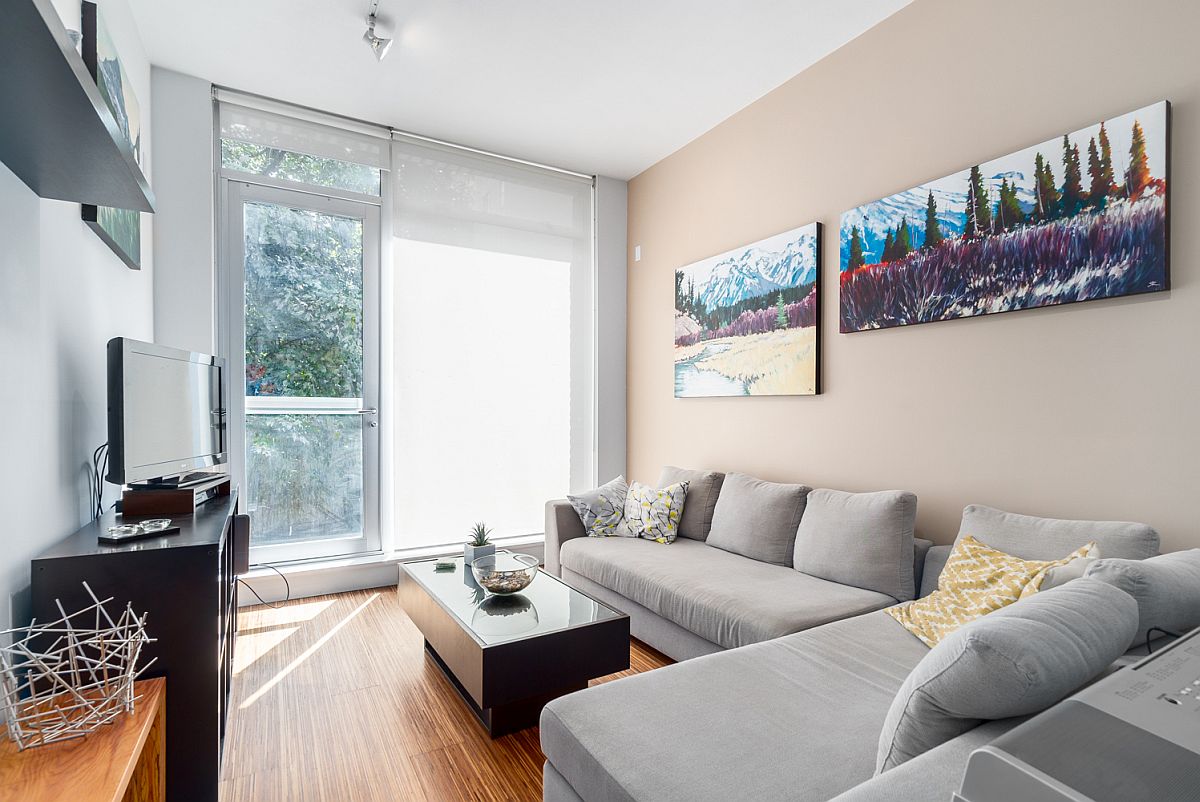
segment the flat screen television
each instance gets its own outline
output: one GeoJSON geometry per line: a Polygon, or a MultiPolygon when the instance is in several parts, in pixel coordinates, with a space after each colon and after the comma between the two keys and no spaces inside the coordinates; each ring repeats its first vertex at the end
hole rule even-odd
{"type": "Polygon", "coordinates": [[[181,477],[228,462],[225,402],[227,390],[223,358],[181,350],[120,337],[111,339],[107,345],[109,468],[106,480],[115,484],[179,482],[181,477]]]}

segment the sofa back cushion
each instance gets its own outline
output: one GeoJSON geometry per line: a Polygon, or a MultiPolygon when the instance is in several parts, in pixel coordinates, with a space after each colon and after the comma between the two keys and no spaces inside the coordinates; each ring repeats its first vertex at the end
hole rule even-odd
{"type": "Polygon", "coordinates": [[[793,566],[804,573],[834,582],[884,593],[900,601],[914,599],[914,531],[917,499],[914,494],[904,491],[853,493],[827,489],[815,489],[808,494],[804,512],[798,528],[794,547],[793,566]]]}
{"type": "Polygon", "coordinates": [[[1032,714],[1053,705],[1093,678],[1124,653],[1137,628],[1137,605],[1131,596],[1106,583],[1083,578],[1043,593],[1038,593],[968,624],[944,639],[923,658],[901,686],[887,714],[878,747],[877,773],[892,768],[977,726],[982,721],[1032,714]]]}
{"type": "Polygon", "coordinates": [[[725,476],[714,512],[711,530],[706,542],[710,546],[764,562],[792,566],[794,545],[798,527],[805,510],[806,499],[811,489],[806,485],[768,482],[742,474],[730,473],[725,476]]]}
{"type": "Polygon", "coordinates": [[[1095,541],[1102,556],[1130,559],[1144,559],[1158,554],[1159,540],[1157,532],[1145,524],[1114,521],[1083,521],[1042,518],[1007,512],[981,505],[969,505],[964,510],[958,538],[970,535],[986,545],[1017,557],[1029,560],[1054,560],[1090,542],[1095,541]]]}
{"type": "Polygon", "coordinates": [[[724,478],[724,474],[719,472],[683,469],[672,466],[664,466],[657,487],[664,488],[677,483],[688,482],[688,488],[678,532],[679,536],[705,542],[710,532],[717,501],[724,478]]]}
{"type": "Polygon", "coordinates": [[[1182,634],[1200,625],[1200,548],[1165,554],[1144,560],[1100,559],[1087,569],[1085,577],[1110,584],[1126,592],[1136,600],[1139,608],[1139,624],[1133,645],[1143,642],[1152,627],[1176,634],[1182,634]]]}

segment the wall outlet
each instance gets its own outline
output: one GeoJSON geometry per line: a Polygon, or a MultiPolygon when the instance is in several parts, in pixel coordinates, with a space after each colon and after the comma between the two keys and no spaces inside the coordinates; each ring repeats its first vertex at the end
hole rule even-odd
{"type": "Polygon", "coordinates": [[[634,251],[634,262],[640,262],[641,258],[641,248],[640,244],[635,246],[634,251]]]}

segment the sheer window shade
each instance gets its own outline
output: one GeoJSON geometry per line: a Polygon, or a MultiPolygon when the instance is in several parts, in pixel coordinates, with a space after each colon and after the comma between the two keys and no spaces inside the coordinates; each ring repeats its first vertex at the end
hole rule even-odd
{"type": "Polygon", "coordinates": [[[360,126],[360,131],[287,116],[266,110],[229,102],[221,102],[219,108],[220,130],[221,137],[288,151],[363,165],[382,170],[389,169],[389,146],[384,128],[377,134],[366,133],[366,126],[360,126]]]}
{"type": "Polygon", "coordinates": [[[593,188],[591,179],[399,136],[392,151],[394,366],[397,546],[406,547],[461,542],[475,520],[484,520],[500,536],[541,533],[545,500],[594,486],[593,188]]]}

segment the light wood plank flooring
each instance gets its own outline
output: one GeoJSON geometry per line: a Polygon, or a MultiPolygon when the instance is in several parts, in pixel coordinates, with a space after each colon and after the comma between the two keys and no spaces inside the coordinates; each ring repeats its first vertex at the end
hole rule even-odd
{"type": "MultiPolygon", "coordinates": [[[[541,755],[536,727],[492,741],[424,650],[422,636],[400,607],[394,587],[297,600],[273,609],[263,606],[242,609],[221,786],[221,802],[392,802],[396,800],[479,801],[541,800],[541,755]]],[[[637,641],[631,643],[631,670],[596,680],[592,684],[664,666],[672,661],[637,641]]]]}

